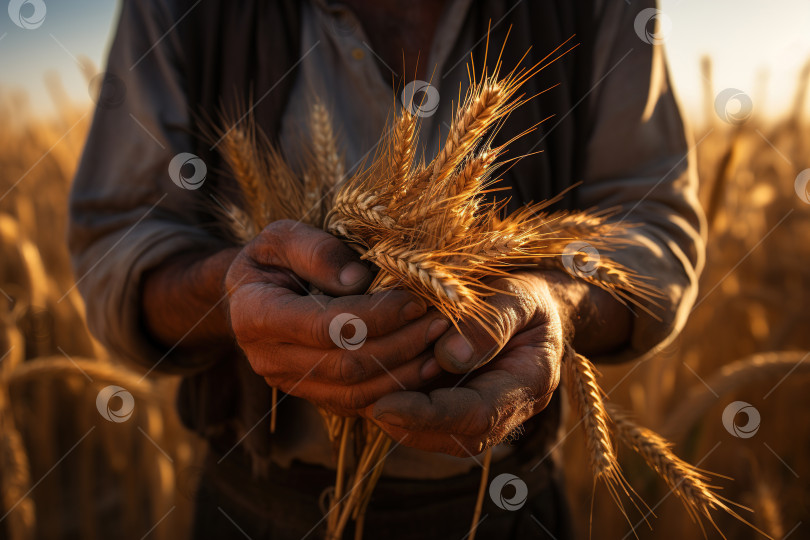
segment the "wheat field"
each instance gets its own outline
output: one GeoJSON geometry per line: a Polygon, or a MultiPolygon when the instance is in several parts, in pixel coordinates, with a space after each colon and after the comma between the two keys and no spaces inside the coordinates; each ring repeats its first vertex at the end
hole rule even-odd
{"type": "MultiPolygon", "coordinates": [[[[49,91],[60,113],[57,117],[36,118],[23,95],[6,92],[0,96],[0,198],[0,394],[2,513],[0,538],[182,538],[188,528],[202,444],[179,426],[172,399],[178,380],[166,376],[142,380],[104,352],[87,331],[64,240],[67,195],[92,112],[70,102],[56,80],[49,81],[49,91]],[[98,392],[111,384],[127,389],[135,398],[134,414],[124,422],[108,422],[95,407],[98,392]]],[[[810,439],[805,392],[810,334],[806,330],[810,300],[810,245],[805,232],[810,224],[810,206],[798,197],[793,184],[799,172],[810,167],[810,123],[805,114],[807,70],[798,84],[791,118],[777,121],[754,116],[736,127],[719,120],[712,105],[714,90],[707,86],[707,118],[694,133],[701,180],[701,198],[709,218],[708,257],[698,301],[684,332],[663,353],[643,364],[602,367],[600,383],[613,402],[630,411],[639,422],[672,440],[678,457],[734,479],[716,479],[725,496],[754,510],[740,513],[773,538],[806,538],[810,508],[810,468],[806,457],[810,439]],[[734,401],[750,402],[762,416],[759,430],[750,438],[735,437],[722,425],[723,410],[734,401]]],[[[639,538],[702,538],[702,533],[664,483],[637,458],[622,450],[618,456],[626,476],[653,512],[645,525],[643,513],[629,511],[629,525],[602,487],[593,487],[581,434],[571,421],[556,451],[563,456],[573,516],[581,539],[592,529],[598,538],[633,538],[632,525],[639,538]]],[[[718,514],[718,524],[728,538],[762,538],[738,521],[718,514]]],[[[720,537],[709,527],[707,537],[720,537]]]]}

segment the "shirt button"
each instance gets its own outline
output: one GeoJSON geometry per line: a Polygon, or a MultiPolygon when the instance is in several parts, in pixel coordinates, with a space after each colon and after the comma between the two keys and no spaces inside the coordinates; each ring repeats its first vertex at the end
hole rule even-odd
{"type": "Polygon", "coordinates": [[[365,52],[360,48],[354,48],[351,53],[353,58],[356,60],[361,60],[365,57],[365,52]]]}

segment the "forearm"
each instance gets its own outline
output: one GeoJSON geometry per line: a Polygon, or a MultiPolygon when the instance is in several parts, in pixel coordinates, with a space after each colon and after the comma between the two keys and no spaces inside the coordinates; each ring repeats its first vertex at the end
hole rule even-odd
{"type": "Polygon", "coordinates": [[[239,248],[229,248],[213,253],[190,253],[178,255],[145,276],[141,304],[143,323],[146,330],[156,341],[165,346],[188,349],[224,344],[233,337],[228,322],[226,292],[223,283],[230,264],[239,252],[239,248]]]}
{"type": "Polygon", "coordinates": [[[578,352],[587,355],[603,355],[608,354],[628,345],[632,330],[632,313],[629,308],[602,289],[575,279],[566,273],[559,271],[543,271],[543,277],[548,284],[563,323],[565,336],[578,352]]]}

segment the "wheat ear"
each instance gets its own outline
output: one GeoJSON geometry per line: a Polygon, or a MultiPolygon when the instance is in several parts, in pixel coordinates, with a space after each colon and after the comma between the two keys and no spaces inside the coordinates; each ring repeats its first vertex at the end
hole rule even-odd
{"type": "Polygon", "coordinates": [[[472,292],[454,277],[452,272],[446,269],[437,261],[434,253],[427,251],[419,251],[406,247],[393,248],[376,246],[365,254],[362,258],[370,260],[378,266],[402,280],[402,284],[408,288],[426,291],[446,302],[456,304],[472,296],[472,292]]]}
{"type": "Polygon", "coordinates": [[[255,134],[252,121],[248,121],[248,127],[236,126],[226,132],[223,136],[221,144],[222,155],[240,186],[244,200],[244,211],[254,231],[258,231],[266,224],[267,216],[266,202],[270,196],[262,168],[262,164],[256,147],[255,134]]]}
{"type": "Polygon", "coordinates": [[[391,173],[390,184],[397,187],[404,185],[410,173],[414,160],[416,125],[416,117],[407,110],[403,110],[401,116],[397,119],[391,142],[389,165],[391,173]]]}
{"type": "Polygon", "coordinates": [[[316,98],[310,109],[309,121],[310,141],[309,150],[312,155],[311,163],[314,165],[305,178],[305,197],[308,209],[314,213],[312,223],[317,226],[322,226],[322,219],[331,209],[331,201],[334,197],[335,189],[345,176],[345,167],[344,160],[339,151],[339,147],[331,116],[327,108],[320,99],[316,98]]]}
{"type": "Polygon", "coordinates": [[[510,96],[497,83],[485,83],[467,104],[457,117],[449,132],[444,145],[433,163],[432,172],[433,182],[440,185],[458,165],[471,148],[498,117],[498,113],[510,96]]]}
{"type": "Polygon", "coordinates": [[[320,177],[319,183],[324,190],[330,190],[336,186],[345,174],[344,161],[340,155],[338,145],[333,126],[331,116],[323,102],[316,98],[310,109],[309,124],[311,139],[311,147],[315,160],[316,169],[320,177]]]}
{"type": "Polygon", "coordinates": [[[680,498],[691,518],[700,525],[705,538],[706,532],[703,526],[702,518],[706,518],[720,535],[724,538],[711,513],[716,510],[722,510],[767,537],[768,535],[743,518],[731,505],[750,511],[750,509],[737,504],[719,495],[717,486],[710,484],[710,475],[676,456],[672,451],[672,444],[653,431],[637,425],[619,406],[607,403],[606,407],[613,424],[615,433],[623,443],[638,453],[646,462],[665,482],[670,489],[680,498]]]}
{"type": "Polygon", "coordinates": [[[566,381],[573,407],[579,412],[585,437],[589,460],[596,480],[604,480],[612,498],[625,516],[627,516],[621,501],[621,491],[632,498],[635,494],[624,477],[617,459],[611,436],[610,421],[603,399],[603,393],[596,380],[596,370],[588,359],[574,351],[570,345],[566,345],[563,363],[566,370],[566,381]]]}

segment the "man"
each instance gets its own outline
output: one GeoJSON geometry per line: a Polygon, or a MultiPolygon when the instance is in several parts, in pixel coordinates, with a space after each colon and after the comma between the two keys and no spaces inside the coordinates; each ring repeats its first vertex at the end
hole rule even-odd
{"type": "Polygon", "coordinates": [[[557,388],[564,340],[597,361],[622,361],[652,355],[680,329],[695,295],[696,277],[702,265],[701,217],[687,139],[667,76],[661,47],[648,44],[634,29],[641,6],[617,2],[515,2],[352,0],[339,5],[322,0],[250,3],[125,1],[107,69],[127,92],[122,102],[101,99],[72,195],[70,240],[92,331],[111,349],[146,369],[183,374],[179,410],[186,424],[208,439],[210,452],[198,496],[194,538],[238,536],[238,529],[251,538],[299,538],[319,535],[325,518],[318,501],[333,481],[334,458],[315,406],[375,420],[396,442],[368,511],[365,529],[368,538],[462,538],[469,527],[480,476],[478,453],[493,447],[492,477],[510,472],[527,484],[528,502],[516,512],[487,497],[477,538],[568,538],[570,534],[557,467],[549,456],[562,415],[557,388]],[[396,99],[391,90],[415,79],[429,81],[441,96],[435,113],[421,119],[426,159],[435,154],[459,93],[465,90],[470,52],[480,70],[490,26],[490,56],[503,46],[504,67],[511,70],[530,47],[526,65],[535,63],[572,35],[579,46],[526,84],[526,95],[538,95],[509,119],[500,136],[506,138],[554,114],[541,128],[510,146],[511,155],[543,151],[522,160],[503,177],[512,190],[511,208],[551,196],[581,181],[559,206],[573,208],[620,207],[619,218],[641,224],[630,233],[632,246],[611,256],[655,281],[665,295],[654,317],[632,312],[605,293],[561,273],[528,269],[493,284],[506,292],[492,297],[509,340],[496,344],[479,326],[464,320],[466,341],[443,318],[403,290],[364,296],[372,273],[347,246],[322,231],[289,220],[271,224],[244,248],[230,246],[211,228],[210,201],[227,183],[214,147],[198,138],[200,117],[214,117],[219,107],[252,100],[258,124],[293,158],[301,151],[296,142],[313,91],[329,102],[350,166],[372,151],[396,99]],[[199,155],[209,174],[200,190],[179,190],[167,173],[168,162],[181,151],[199,155]],[[367,343],[356,351],[341,350],[329,338],[329,323],[340,313],[353,313],[368,325],[367,343]],[[269,435],[270,385],[281,389],[276,434],[269,435]],[[467,373],[456,388],[436,386],[442,372],[467,373]],[[524,433],[512,445],[500,443],[518,428],[524,433]],[[306,295],[306,283],[324,294],[306,295]]]}

